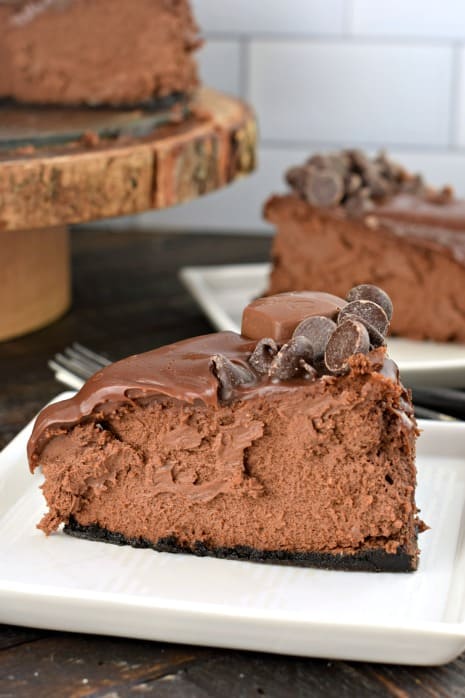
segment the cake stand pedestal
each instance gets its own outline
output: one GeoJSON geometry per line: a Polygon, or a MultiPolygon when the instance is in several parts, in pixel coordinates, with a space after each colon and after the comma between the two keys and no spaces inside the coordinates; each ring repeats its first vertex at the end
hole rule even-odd
{"type": "Polygon", "coordinates": [[[173,123],[173,110],[164,113],[138,110],[130,112],[84,110],[73,112],[69,110],[26,109],[4,105],[0,109],[0,341],[46,326],[65,312],[71,302],[68,231],[67,225],[168,207],[185,202],[220,188],[251,172],[256,164],[256,123],[251,109],[239,100],[203,87],[189,103],[189,112],[186,118],[173,123]]]}

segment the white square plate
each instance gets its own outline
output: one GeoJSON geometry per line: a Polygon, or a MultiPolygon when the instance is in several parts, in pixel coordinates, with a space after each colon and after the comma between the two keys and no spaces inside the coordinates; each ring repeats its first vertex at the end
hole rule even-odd
{"type": "MultiPolygon", "coordinates": [[[[32,426],[25,428],[0,455],[0,622],[65,630],[321,657],[414,664],[439,664],[453,659],[465,649],[465,507],[465,424],[425,422],[419,442],[417,500],[430,530],[420,536],[422,552],[419,570],[411,574],[341,572],[276,566],[161,553],[80,540],[59,533],[47,538],[35,527],[45,508],[39,487],[42,475],[29,473],[26,460],[26,445],[32,426]]],[[[56,399],[70,396],[66,392],[56,399]]]]}
{"type": "MultiPolygon", "coordinates": [[[[266,287],[270,266],[266,264],[243,264],[239,265],[188,267],[181,270],[180,277],[217,330],[225,330],[240,331],[242,311],[251,300],[261,295],[266,287]]],[[[396,338],[390,338],[388,342],[389,353],[399,366],[403,380],[409,386],[435,386],[465,387],[465,344],[425,342],[396,338]]]]}

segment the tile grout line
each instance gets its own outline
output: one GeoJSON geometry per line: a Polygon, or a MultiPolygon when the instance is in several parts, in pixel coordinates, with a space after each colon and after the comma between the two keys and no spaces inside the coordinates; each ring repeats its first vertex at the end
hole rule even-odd
{"type": "Polygon", "coordinates": [[[420,47],[440,48],[465,45],[465,41],[454,37],[438,37],[430,36],[420,37],[410,35],[406,36],[384,35],[366,35],[350,33],[337,33],[319,34],[291,32],[287,33],[267,31],[257,31],[252,33],[240,32],[229,32],[211,31],[203,33],[206,40],[225,41],[240,41],[245,39],[251,42],[310,43],[356,45],[387,46],[392,45],[396,46],[405,45],[413,48],[420,47]]]}
{"type": "Polygon", "coordinates": [[[462,68],[461,54],[462,48],[461,43],[457,42],[452,47],[452,63],[451,74],[449,107],[450,111],[449,118],[449,144],[452,149],[456,150],[460,150],[460,116],[462,99],[461,90],[462,68]]]}

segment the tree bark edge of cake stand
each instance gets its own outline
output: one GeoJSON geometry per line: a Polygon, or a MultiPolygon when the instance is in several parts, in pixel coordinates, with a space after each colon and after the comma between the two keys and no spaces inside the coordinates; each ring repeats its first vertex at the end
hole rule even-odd
{"type": "Polygon", "coordinates": [[[152,209],[160,209],[179,204],[220,188],[255,169],[257,129],[253,112],[243,101],[203,87],[191,102],[191,116],[183,122],[162,126],[150,136],[136,140],[103,142],[89,147],[78,142],[67,147],[34,150],[26,153],[22,150],[0,154],[0,230],[38,229],[136,213],[152,209]]]}

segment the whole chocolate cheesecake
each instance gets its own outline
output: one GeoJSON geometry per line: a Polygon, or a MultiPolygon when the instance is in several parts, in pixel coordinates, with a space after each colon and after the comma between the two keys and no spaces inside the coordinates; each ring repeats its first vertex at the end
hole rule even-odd
{"type": "Polygon", "coordinates": [[[387,357],[384,339],[393,307],[385,293],[369,285],[352,289],[346,301],[326,293],[287,293],[255,301],[244,310],[242,333],[224,332],[189,339],[119,361],[94,375],[73,398],[48,407],[38,416],[28,447],[31,471],[40,465],[44,475],[43,492],[49,509],[38,526],[49,535],[63,523],[65,532],[78,537],[157,550],[236,559],[350,570],[407,571],[416,569],[418,561],[417,533],[422,527],[415,504],[415,445],[417,429],[409,394],[402,386],[395,363],[387,357]]]}
{"type": "Polygon", "coordinates": [[[465,201],[457,199],[450,188],[435,190],[425,185],[421,177],[410,173],[382,153],[371,159],[358,150],[346,150],[338,153],[312,156],[304,165],[290,169],[285,176],[292,193],[271,197],[265,204],[264,217],[276,226],[272,255],[272,270],[267,294],[294,290],[325,289],[339,296],[352,286],[365,283],[380,285],[390,294],[395,310],[391,325],[392,334],[414,339],[465,342],[465,201]]]}
{"type": "Polygon", "coordinates": [[[90,105],[102,104],[115,105],[141,104],[180,93],[189,94],[198,84],[197,71],[192,52],[200,45],[197,28],[187,0],[51,0],[0,0],[0,97],[31,104],[90,105]]]}

